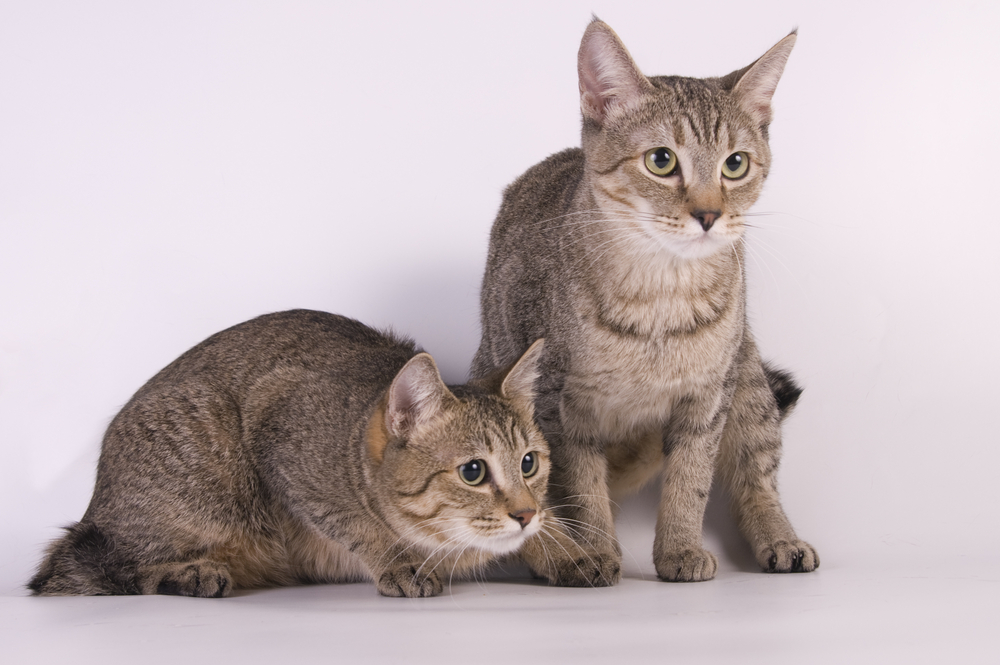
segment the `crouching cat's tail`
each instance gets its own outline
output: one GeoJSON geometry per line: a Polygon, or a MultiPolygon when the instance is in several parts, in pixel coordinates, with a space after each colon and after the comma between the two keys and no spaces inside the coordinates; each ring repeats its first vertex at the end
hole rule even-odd
{"type": "Polygon", "coordinates": [[[764,368],[769,386],[777,402],[780,417],[783,421],[794,408],[803,390],[794,380],[790,373],[765,363],[764,368]]]}
{"type": "Polygon", "coordinates": [[[50,596],[57,595],[131,595],[140,593],[137,583],[134,565],[123,558],[113,539],[92,523],[80,522],[66,528],[67,534],[52,544],[38,571],[28,584],[28,588],[36,595],[50,596]]]}

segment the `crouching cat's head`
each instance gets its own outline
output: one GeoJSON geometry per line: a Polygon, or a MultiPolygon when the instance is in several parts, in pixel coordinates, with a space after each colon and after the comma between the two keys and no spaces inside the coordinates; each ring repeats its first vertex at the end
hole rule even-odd
{"type": "Polygon", "coordinates": [[[396,376],[368,430],[369,453],[374,463],[375,483],[384,516],[403,539],[426,551],[428,558],[460,561],[474,565],[517,550],[527,539],[539,533],[550,519],[544,508],[550,460],[548,447],[533,420],[534,384],[543,344],[539,339],[510,370],[484,381],[449,388],[443,383],[433,359],[426,353],[413,357],[396,376]]]}
{"type": "Polygon", "coordinates": [[[771,162],[768,140],[772,96],[797,36],[793,31],[755,62],[722,78],[644,77],[613,29],[596,19],[589,26],[580,45],[578,63],[583,119],[583,145],[594,201],[608,220],[620,222],[635,232],[629,236],[651,238],[655,245],[679,257],[696,260],[730,247],[743,236],[744,214],[759,196],[771,162]]]}

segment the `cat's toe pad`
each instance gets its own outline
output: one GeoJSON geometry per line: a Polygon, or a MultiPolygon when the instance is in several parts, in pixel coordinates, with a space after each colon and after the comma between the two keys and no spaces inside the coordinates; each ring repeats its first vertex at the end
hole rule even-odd
{"type": "Polygon", "coordinates": [[[693,582],[710,580],[715,576],[717,569],[717,558],[707,550],[694,548],[675,552],[664,553],[656,557],[654,562],[658,576],[664,581],[677,582],[693,582]]]}
{"type": "Polygon", "coordinates": [[[818,554],[812,546],[801,540],[793,541],[778,541],[761,550],[757,555],[758,562],[766,572],[778,573],[801,572],[810,572],[816,569],[820,563],[818,554]]]}
{"type": "Polygon", "coordinates": [[[433,571],[422,570],[418,564],[403,564],[383,572],[376,582],[377,590],[381,595],[393,597],[405,597],[416,598],[434,596],[440,594],[443,589],[443,585],[437,574],[433,571]]]}

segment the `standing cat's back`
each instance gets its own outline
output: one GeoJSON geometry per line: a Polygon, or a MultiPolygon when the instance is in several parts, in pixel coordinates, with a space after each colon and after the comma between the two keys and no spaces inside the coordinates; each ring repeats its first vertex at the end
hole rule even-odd
{"type": "Polygon", "coordinates": [[[484,276],[480,297],[483,303],[493,298],[506,300],[505,293],[510,282],[522,284],[521,292],[531,295],[517,304],[516,311],[504,310],[507,315],[502,319],[483,320],[484,327],[503,327],[503,333],[483,337],[498,342],[509,342],[512,334],[517,340],[516,344],[500,344],[490,349],[480,348],[473,361],[472,375],[483,375],[493,368],[506,365],[511,357],[516,358],[521,344],[547,336],[543,323],[550,320],[553,293],[550,287],[550,276],[561,270],[566,257],[559,249],[563,239],[560,229],[579,222],[574,215],[562,214],[572,204],[584,171],[584,154],[580,148],[570,148],[554,154],[528,169],[505,189],[501,207],[491,231],[488,264],[492,267],[484,276]]]}

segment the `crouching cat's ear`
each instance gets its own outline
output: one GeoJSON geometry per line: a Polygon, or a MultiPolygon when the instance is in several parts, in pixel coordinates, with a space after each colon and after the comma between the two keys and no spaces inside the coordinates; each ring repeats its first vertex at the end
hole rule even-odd
{"type": "Polygon", "coordinates": [[[522,408],[530,414],[534,413],[535,383],[540,373],[539,364],[544,347],[544,339],[537,339],[507,373],[501,385],[500,393],[503,398],[510,400],[522,408]]]}
{"type": "Polygon", "coordinates": [[[448,389],[441,377],[433,358],[428,353],[420,353],[409,360],[405,366],[398,372],[389,389],[385,414],[386,428],[391,435],[400,438],[407,438],[415,429],[424,425],[439,415],[449,404],[457,399],[448,389]]]}

